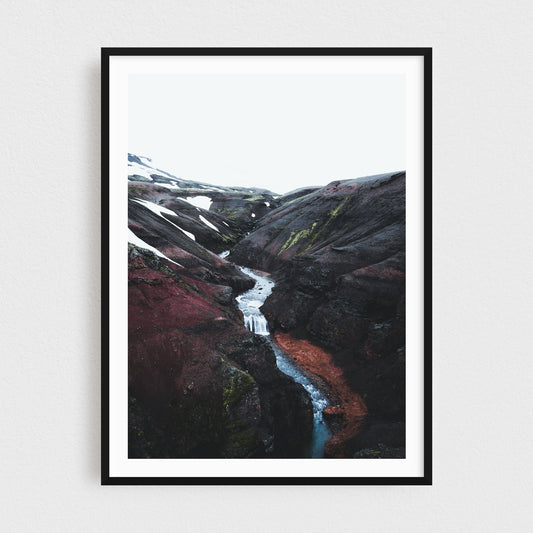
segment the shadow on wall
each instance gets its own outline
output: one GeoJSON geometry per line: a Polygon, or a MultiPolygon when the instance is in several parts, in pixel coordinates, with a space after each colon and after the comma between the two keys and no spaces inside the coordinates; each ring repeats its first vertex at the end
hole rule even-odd
{"type": "Polygon", "coordinates": [[[91,479],[100,480],[101,460],[100,438],[101,434],[101,341],[100,308],[101,286],[100,272],[101,264],[101,172],[100,168],[101,148],[101,69],[99,59],[90,62],[86,67],[84,89],[85,110],[86,116],[81,121],[85,138],[83,156],[80,167],[85,182],[92,185],[86,188],[83,200],[84,204],[85,223],[92,229],[87,234],[88,240],[86,244],[87,256],[86,267],[91,274],[89,279],[90,283],[87,293],[93,295],[94,301],[86,305],[87,315],[85,319],[86,328],[85,332],[86,336],[84,345],[90,354],[85,361],[84,372],[87,383],[85,389],[92,392],[86,396],[85,418],[89,423],[85,425],[86,434],[84,441],[87,447],[82,453],[87,460],[87,470],[91,479]]]}

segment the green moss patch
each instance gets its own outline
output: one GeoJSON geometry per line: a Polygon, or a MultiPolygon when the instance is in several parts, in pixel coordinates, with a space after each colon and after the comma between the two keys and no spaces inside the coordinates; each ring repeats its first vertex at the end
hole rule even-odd
{"type": "Polygon", "coordinates": [[[249,374],[234,367],[232,369],[232,373],[224,385],[223,396],[223,405],[226,412],[228,412],[237,405],[243,396],[252,388],[255,383],[255,381],[249,374]]]}
{"type": "Polygon", "coordinates": [[[303,239],[308,239],[315,231],[318,223],[314,222],[310,228],[305,229],[298,232],[291,232],[290,236],[283,245],[277,255],[280,255],[303,239]]]}
{"type": "Polygon", "coordinates": [[[244,198],[244,201],[249,201],[247,202],[256,201],[263,201],[265,200],[265,196],[261,195],[255,195],[248,197],[244,198]]]}

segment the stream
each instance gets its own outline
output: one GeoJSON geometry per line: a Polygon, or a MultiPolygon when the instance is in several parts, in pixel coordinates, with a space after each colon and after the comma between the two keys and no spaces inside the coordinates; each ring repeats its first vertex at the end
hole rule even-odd
{"type": "Polygon", "coordinates": [[[259,309],[270,294],[275,283],[268,278],[260,275],[248,268],[238,266],[240,270],[255,281],[254,287],[236,298],[238,305],[244,316],[245,328],[257,334],[267,337],[274,351],[278,368],[285,374],[304,387],[311,399],[313,410],[313,429],[311,441],[305,456],[313,458],[322,458],[324,454],[324,446],[327,440],[331,438],[332,434],[323,418],[323,409],[329,405],[328,400],[287,356],[271,339],[266,319],[259,309]]]}

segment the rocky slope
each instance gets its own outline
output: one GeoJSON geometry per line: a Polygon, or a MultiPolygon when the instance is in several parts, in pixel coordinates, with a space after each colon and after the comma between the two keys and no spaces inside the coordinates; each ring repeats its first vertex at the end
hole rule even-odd
{"type": "Polygon", "coordinates": [[[130,154],[128,183],[130,244],[129,253],[129,327],[130,457],[298,457],[309,438],[312,422],[310,401],[301,388],[278,371],[270,344],[244,329],[242,315],[236,307],[235,296],[253,286],[253,281],[217,254],[230,248],[232,262],[272,273],[276,286],[262,309],[277,340],[302,367],[328,383],[333,406],[324,411],[336,435],[325,445],[327,457],[403,457],[405,450],[405,175],[401,172],[331,183],[325,187],[302,188],[280,197],[266,190],[216,186],[180,178],[155,168],[148,159],[130,154]]]}
{"type": "Polygon", "coordinates": [[[259,219],[279,205],[275,194],[265,189],[257,188],[229,187],[216,186],[195,181],[183,179],[153,167],[150,159],[128,154],[128,193],[130,200],[142,203],[150,202],[165,208],[164,216],[178,217],[172,219],[181,229],[193,234],[198,243],[216,252],[226,250],[238,242],[245,234],[253,229],[259,219]]]}
{"type": "Polygon", "coordinates": [[[231,196],[234,210],[241,209],[248,214],[247,198],[259,197],[263,205],[274,197],[269,191],[241,190],[243,201],[235,200],[236,191],[179,179],[151,167],[148,159],[130,155],[128,221],[130,232],[128,254],[128,365],[129,391],[129,457],[297,457],[308,440],[312,425],[311,403],[302,388],[277,370],[272,349],[262,338],[247,331],[234,300],[235,295],[253,286],[253,281],[216,253],[236,242],[260,217],[260,213],[229,217],[206,208],[231,196]]]}
{"type": "MultiPolygon", "coordinates": [[[[260,219],[252,233],[238,242],[230,256],[233,262],[271,272],[277,284],[263,308],[272,330],[287,333],[295,340],[309,340],[331,353],[349,387],[360,396],[366,405],[367,413],[359,431],[350,433],[344,442],[329,452],[334,456],[359,456],[364,457],[403,456],[405,441],[405,172],[401,172],[350,180],[333,182],[323,188],[302,190],[278,199],[280,207],[260,219]]],[[[344,428],[355,422],[344,418],[344,428]]]]}

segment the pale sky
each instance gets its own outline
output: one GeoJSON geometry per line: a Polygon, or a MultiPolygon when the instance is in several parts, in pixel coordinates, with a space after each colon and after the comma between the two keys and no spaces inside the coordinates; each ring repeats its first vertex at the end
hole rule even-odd
{"type": "Polygon", "coordinates": [[[308,185],[323,185],[338,179],[347,179],[405,169],[406,118],[405,113],[405,79],[403,75],[346,74],[339,75],[229,74],[211,75],[155,74],[129,75],[129,152],[152,158],[155,166],[181,177],[219,185],[261,186],[279,194],[308,185]]]}

